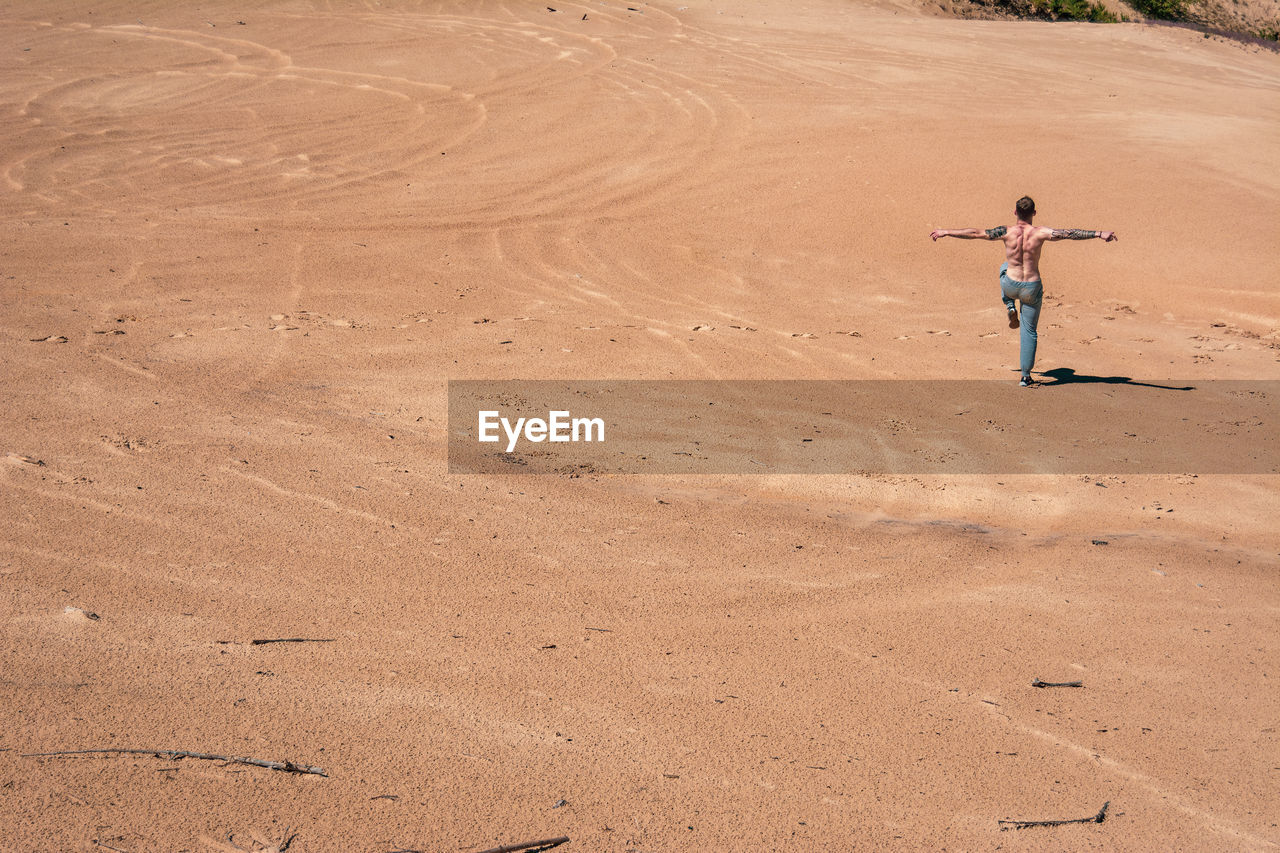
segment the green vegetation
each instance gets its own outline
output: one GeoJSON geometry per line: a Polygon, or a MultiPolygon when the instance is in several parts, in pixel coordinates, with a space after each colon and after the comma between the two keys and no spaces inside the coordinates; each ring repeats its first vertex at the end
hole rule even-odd
{"type": "Polygon", "coordinates": [[[994,0],[992,6],[1020,18],[1078,21],[1102,23],[1117,23],[1120,19],[1112,13],[1099,0],[994,0]]]}
{"type": "Polygon", "coordinates": [[[1178,21],[1186,20],[1187,14],[1186,3],[1182,0],[1131,0],[1131,4],[1140,12],[1148,17],[1165,20],[1178,21]]]}
{"type": "MultiPolygon", "coordinates": [[[[1213,37],[1242,38],[1271,50],[1276,50],[1275,42],[1280,42],[1280,21],[1272,20],[1260,26],[1256,23],[1247,23],[1237,14],[1234,20],[1224,16],[1230,8],[1226,0],[1125,0],[1146,19],[1173,22],[1182,25],[1189,24],[1207,38],[1213,37]]],[[[1019,19],[1113,23],[1128,23],[1132,21],[1129,15],[1112,13],[1103,4],[1106,0],[970,0],[973,8],[1019,19]]],[[[1230,0],[1239,6],[1245,0],[1230,0]]]]}
{"type": "Polygon", "coordinates": [[[1119,20],[1100,3],[1095,2],[1091,3],[1086,0],[1050,0],[1049,11],[1056,18],[1063,18],[1079,21],[1089,21],[1097,23],[1115,23],[1119,20]]]}

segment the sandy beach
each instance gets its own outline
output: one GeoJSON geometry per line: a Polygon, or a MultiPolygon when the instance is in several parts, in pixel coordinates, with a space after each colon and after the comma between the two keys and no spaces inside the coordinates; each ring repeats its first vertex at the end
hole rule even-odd
{"type": "Polygon", "coordinates": [[[1024,473],[456,474],[447,464],[449,380],[990,380],[1018,384],[1018,339],[999,302],[1000,244],[928,239],[931,229],[1009,224],[1019,195],[1036,198],[1040,225],[1117,231],[1118,243],[1064,241],[1045,247],[1038,371],[1109,381],[1029,389],[1046,424],[1123,386],[1137,441],[1159,442],[1185,403],[1158,384],[1280,380],[1280,54],[1172,27],[947,19],[907,1],[482,2],[108,3],[10,3],[0,19],[2,394],[0,585],[0,851],[472,851],[567,835],[558,851],[803,850],[1274,850],[1280,847],[1280,748],[1277,741],[1280,481],[1274,472],[1024,473]],[[164,750],[292,763],[286,769],[139,751],[32,757],[73,750],[164,750]],[[1089,818],[1105,820],[1019,829],[1001,822],[1089,818]]]}

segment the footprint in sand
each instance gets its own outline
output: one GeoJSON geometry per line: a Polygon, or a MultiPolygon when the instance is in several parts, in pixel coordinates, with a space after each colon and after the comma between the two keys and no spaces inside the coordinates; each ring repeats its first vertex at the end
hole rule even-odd
{"type": "Polygon", "coordinates": [[[122,450],[137,452],[144,452],[153,448],[153,442],[144,437],[118,435],[110,436],[104,435],[100,438],[109,445],[122,450]]]}
{"type": "Polygon", "coordinates": [[[208,849],[217,853],[283,853],[290,845],[294,837],[287,828],[283,837],[279,841],[271,842],[266,836],[255,831],[249,831],[250,840],[243,845],[235,840],[234,834],[229,834],[225,842],[201,835],[200,840],[208,849]]]}
{"type": "Polygon", "coordinates": [[[71,622],[84,623],[94,621],[99,621],[101,617],[97,613],[72,606],[68,606],[64,608],[63,617],[71,622]]]}
{"type": "Polygon", "coordinates": [[[50,335],[42,338],[30,339],[31,342],[67,343],[69,339],[61,335],[50,335]]]}
{"type": "Polygon", "coordinates": [[[714,331],[714,327],[709,325],[703,324],[692,326],[690,330],[697,331],[714,331]]]}

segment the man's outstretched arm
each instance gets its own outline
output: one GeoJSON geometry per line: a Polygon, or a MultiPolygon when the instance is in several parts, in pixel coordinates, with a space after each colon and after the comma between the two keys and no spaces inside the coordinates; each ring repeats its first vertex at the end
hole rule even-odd
{"type": "Polygon", "coordinates": [[[978,239],[995,240],[1003,238],[1008,231],[1004,225],[989,229],[968,228],[964,229],[936,229],[931,234],[931,238],[935,241],[943,237],[953,237],[963,239],[978,239]]]}
{"type": "Polygon", "coordinates": [[[1053,242],[1066,239],[1075,240],[1084,240],[1096,238],[1101,238],[1105,242],[1112,242],[1118,239],[1113,231],[1098,231],[1078,229],[1051,229],[1048,239],[1053,242]]]}

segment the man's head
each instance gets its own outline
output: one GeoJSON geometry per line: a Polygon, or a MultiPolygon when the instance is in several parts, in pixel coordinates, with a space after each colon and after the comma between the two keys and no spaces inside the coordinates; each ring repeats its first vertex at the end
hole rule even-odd
{"type": "Polygon", "coordinates": [[[1017,217],[1021,220],[1030,222],[1036,212],[1034,200],[1028,196],[1024,196],[1016,202],[1015,209],[1017,217]]]}

